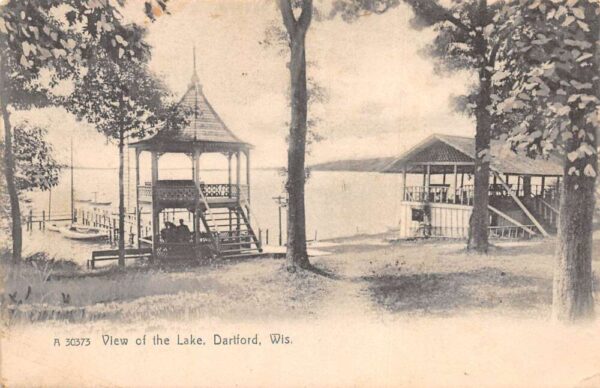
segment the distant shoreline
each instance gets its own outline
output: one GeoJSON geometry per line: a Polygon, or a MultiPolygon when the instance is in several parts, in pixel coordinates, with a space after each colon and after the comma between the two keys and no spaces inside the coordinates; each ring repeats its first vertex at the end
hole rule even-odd
{"type": "Polygon", "coordinates": [[[339,160],[315,164],[310,166],[311,169],[315,171],[340,171],[363,172],[380,172],[388,165],[396,159],[396,157],[383,157],[382,158],[352,159],[339,160]]]}

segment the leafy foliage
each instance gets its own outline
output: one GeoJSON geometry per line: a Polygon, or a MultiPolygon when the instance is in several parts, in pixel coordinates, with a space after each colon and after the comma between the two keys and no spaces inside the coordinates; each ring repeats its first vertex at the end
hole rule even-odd
{"type": "Polygon", "coordinates": [[[518,41],[512,54],[517,65],[511,69],[511,76],[517,80],[508,97],[499,104],[499,110],[519,118],[519,124],[510,132],[510,140],[517,146],[527,149],[530,153],[543,155],[557,151],[565,155],[569,174],[597,177],[597,136],[600,129],[600,105],[599,50],[598,35],[600,31],[600,3],[589,0],[572,0],[565,2],[557,2],[549,0],[522,0],[520,4],[520,18],[511,19],[518,41]]]}
{"type": "Polygon", "coordinates": [[[24,123],[15,128],[14,135],[13,150],[16,162],[16,172],[15,177],[18,190],[33,190],[35,189],[46,190],[58,184],[59,176],[61,165],[52,157],[53,147],[45,141],[46,129],[24,123]]]}
{"type": "Polygon", "coordinates": [[[122,58],[116,61],[100,46],[90,59],[87,74],[76,83],[75,91],[65,103],[66,107],[80,118],[85,119],[96,126],[98,130],[111,139],[119,139],[122,134],[124,139],[131,137],[142,137],[162,126],[173,126],[184,121],[184,114],[177,114],[178,110],[176,105],[167,101],[169,95],[161,81],[156,78],[148,69],[143,59],[122,58]]]}

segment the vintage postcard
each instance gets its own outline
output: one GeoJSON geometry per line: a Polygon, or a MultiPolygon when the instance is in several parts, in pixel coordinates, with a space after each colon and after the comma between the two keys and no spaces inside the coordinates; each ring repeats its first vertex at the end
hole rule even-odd
{"type": "Polygon", "coordinates": [[[0,187],[0,385],[8,387],[487,387],[600,387],[600,216],[597,177],[600,128],[600,2],[594,0],[5,0],[0,1],[0,95],[2,172],[0,187]]]}

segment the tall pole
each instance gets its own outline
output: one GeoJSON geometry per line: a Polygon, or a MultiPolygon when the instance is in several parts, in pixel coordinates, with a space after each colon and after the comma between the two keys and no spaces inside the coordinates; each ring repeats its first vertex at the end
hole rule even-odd
{"type": "Polygon", "coordinates": [[[74,219],[74,176],[73,155],[73,140],[71,136],[70,145],[71,148],[70,153],[70,158],[71,186],[71,193],[70,204],[71,220],[73,223],[74,219]]]}
{"type": "Polygon", "coordinates": [[[49,188],[49,192],[48,209],[48,221],[52,220],[51,219],[51,214],[52,196],[52,190],[53,189],[49,188]]]}
{"type": "Polygon", "coordinates": [[[279,246],[282,246],[282,209],[281,204],[278,208],[278,212],[279,230],[279,246]]]}

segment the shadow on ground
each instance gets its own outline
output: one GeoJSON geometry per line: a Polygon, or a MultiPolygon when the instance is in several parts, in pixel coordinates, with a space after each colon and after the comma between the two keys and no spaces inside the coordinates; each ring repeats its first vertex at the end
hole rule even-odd
{"type": "Polygon", "coordinates": [[[551,279],[511,274],[496,268],[483,268],[477,270],[461,272],[440,273],[404,274],[387,274],[362,277],[368,283],[368,291],[374,302],[391,312],[408,312],[446,315],[468,310],[504,309],[533,312],[546,312],[551,305],[552,285],[551,279]]]}

